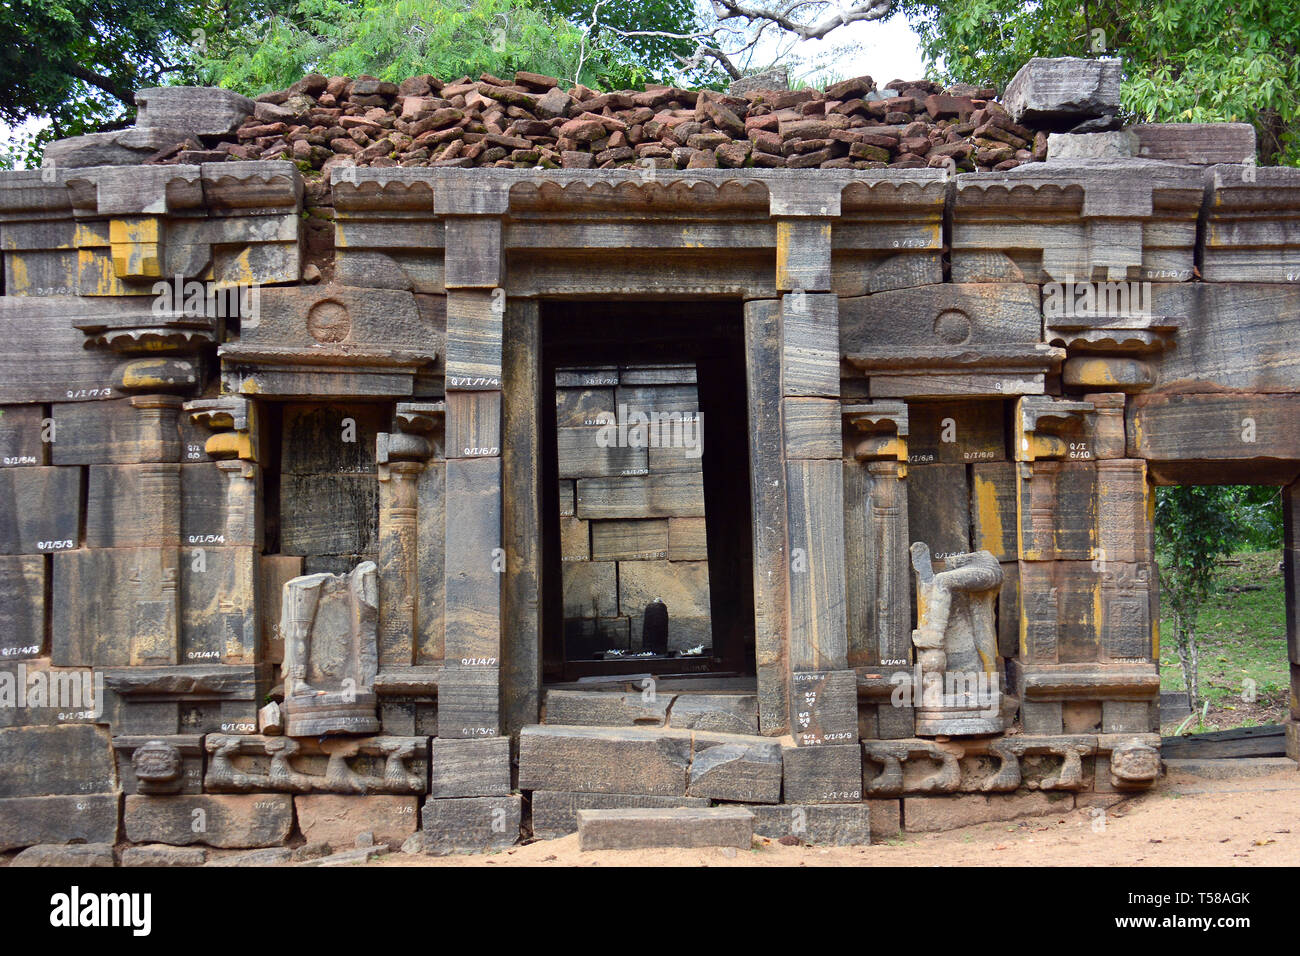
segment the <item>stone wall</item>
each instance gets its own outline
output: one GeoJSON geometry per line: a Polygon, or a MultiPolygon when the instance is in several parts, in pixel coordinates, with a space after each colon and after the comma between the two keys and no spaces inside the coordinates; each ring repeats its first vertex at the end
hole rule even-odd
{"type": "MultiPolygon", "coordinates": [[[[7,344],[0,356],[0,616],[0,761],[14,771],[0,794],[0,841],[6,849],[82,840],[307,855],[306,842],[349,845],[357,833],[434,852],[511,845],[523,832],[564,833],[584,808],[743,803],[774,833],[797,818],[829,840],[1114,802],[1158,777],[1156,605],[1149,524],[1154,483],[1265,482],[1285,488],[1288,582],[1293,585],[1300,367],[1289,345],[1300,314],[1300,181],[1293,171],[1232,162],[1238,130],[1135,131],[1151,156],[1056,160],[952,177],[950,168],[590,169],[341,166],[321,180],[282,160],[66,166],[0,174],[1,323],[7,344]],[[751,481],[754,682],[739,692],[620,683],[566,697],[542,684],[547,604],[543,496],[542,304],[671,299],[742,304],[746,434],[730,437],[751,481]],[[929,641],[909,548],[926,543],[941,574],[986,550],[1001,583],[962,608],[992,608],[1001,733],[927,735],[909,692],[929,641]],[[330,214],[303,219],[311,196],[330,214]]],[[[582,485],[622,475],[557,477],[592,557],[613,494],[584,498],[582,485]]],[[[1029,84],[1016,108],[1051,117],[1053,86],[1029,84]]],[[[1104,85],[1070,128],[1107,115],[1104,85]]],[[[1298,675],[1295,608],[1289,609],[1289,654],[1298,675]]],[[[619,575],[660,561],[611,558],[619,575]]],[[[671,567],[675,512],[634,518],[667,523],[671,567]]]]}

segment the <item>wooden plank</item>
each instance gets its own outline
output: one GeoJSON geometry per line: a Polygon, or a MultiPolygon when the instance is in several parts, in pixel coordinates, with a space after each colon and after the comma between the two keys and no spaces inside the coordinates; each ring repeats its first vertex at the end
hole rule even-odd
{"type": "Polygon", "coordinates": [[[847,667],[847,634],[845,597],[843,479],[840,461],[790,461],[786,463],[790,552],[790,665],[792,671],[840,670],[847,667]]]}
{"type": "MultiPolygon", "coordinates": [[[[627,560],[661,560],[669,557],[669,537],[670,519],[646,519],[642,520],[617,520],[593,522],[591,528],[591,559],[598,561],[627,560]]],[[[696,520],[702,523],[704,519],[671,519],[676,520],[696,520]]]]}
{"type": "Polygon", "coordinates": [[[673,413],[688,415],[699,411],[698,388],[692,384],[666,385],[631,385],[621,384],[616,390],[617,411],[621,421],[636,422],[639,415],[651,420],[656,415],[669,415],[673,413]]]}
{"type": "Polygon", "coordinates": [[[561,427],[557,429],[558,475],[562,478],[612,477],[646,475],[648,471],[648,453],[643,430],[633,430],[627,434],[630,445],[615,444],[620,434],[616,428],[561,427]]]}
{"type": "Polygon", "coordinates": [[[708,560],[706,518],[670,518],[668,522],[668,558],[673,561],[708,560]]]}
{"type": "Polygon", "coordinates": [[[560,517],[575,516],[575,484],[574,480],[558,480],[559,510],[560,517]]]}
{"type": "Polygon", "coordinates": [[[580,369],[560,369],[556,371],[556,388],[591,388],[617,386],[620,381],[619,369],[614,365],[594,368],[580,369]]]}
{"type": "Polygon", "coordinates": [[[649,447],[648,452],[649,471],[653,473],[682,472],[701,472],[703,450],[702,428],[699,434],[701,439],[691,443],[665,447],[649,447]]]}
{"type": "Polygon", "coordinates": [[[785,295],[781,302],[783,392],[785,396],[839,397],[840,352],[837,296],[806,293],[785,295]]]}
{"type": "Polygon", "coordinates": [[[693,384],[697,382],[697,371],[695,365],[639,365],[624,367],[620,372],[620,382],[625,385],[693,384]]]}
{"type": "Polygon", "coordinates": [[[505,308],[504,296],[492,290],[454,289],[447,293],[447,332],[446,385],[447,389],[477,390],[500,390],[502,378],[502,327],[505,308]]]}
{"type": "Polygon", "coordinates": [[[788,573],[786,488],[781,417],[783,390],[781,366],[782,345],[781,304],[774,300],[749,300],[744,306],[746,387],[750,416],[749,439],[749,466],[753,536],[753,578],[755,641],[760,727],[765,736],[789,732],[789,695],[786,635],[788,615],[788,573]]]}
{"type": "Polygon", "coordinates": [[[1001,401],[921,401],[909,403],[908,456],[911,463],[980,463],[1006,460],[1005,409],[1001,401]]]}
{"type": "Polygon", "coordinates": [[[811,398],[786,398],[783,403],[785,438],[785,453],[787,459],[840,459],[843,451],[840,403],[833,399],[811,398]]]}
{"type": "Polygon", "coordinates": [[[449,390],[446,394],[446,450],[448,458],[496,457],[501,455],[502,429],[502,391],[471,391],[449,390]]]}
{"type": "Polygon", "coordinates": [[[576,482],[576,515],[583,518],[643,518],[680,516],[701,517],[705,515],[702,473],[669,473],[639,477],[615,478],[583,478],[576,482]]]}

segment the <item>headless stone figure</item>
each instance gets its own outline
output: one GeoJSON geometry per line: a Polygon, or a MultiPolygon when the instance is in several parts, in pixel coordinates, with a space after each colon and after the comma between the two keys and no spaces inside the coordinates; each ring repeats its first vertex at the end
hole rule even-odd
{"type": "Polygon", "coordinates": [[[374,683],[378,668],[376,564],[363,561],[348,576],[319,573],[293,579],[284,585],[281,625],[285,640],[285,731],[289,737],[307,737],[325,734],[371,734],[380,731],[374,683]]]}
{"type": "Polygon", "coordinates": [[[988,550],[947,556],[947,569],[936,574],[932,568],[929,546],[918,541],[911,546],[912,562],[917,578],[918,627],[912,632],[922,682],[916,716],[917,736],[946,736],[999,733],[1003,728],[993,608],[1004,576],[997,560],[988,550]]]}

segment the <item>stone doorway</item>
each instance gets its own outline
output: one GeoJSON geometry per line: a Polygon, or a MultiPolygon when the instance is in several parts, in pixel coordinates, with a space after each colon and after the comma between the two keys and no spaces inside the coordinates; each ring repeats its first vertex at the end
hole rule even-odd
{"type": "Polygon", "coordinates": [[[568,301],[541,302],[542,558],[545,566],[543,604],[543,678],[550,683],[649,673],[659,677],[734,679],[752,688],[755,667],[749,462],[742,304],[738,301],[568,301]]]}

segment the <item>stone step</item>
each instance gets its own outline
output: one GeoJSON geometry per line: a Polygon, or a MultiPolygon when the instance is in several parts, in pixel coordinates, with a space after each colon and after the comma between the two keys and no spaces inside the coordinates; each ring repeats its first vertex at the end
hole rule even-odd
{"type": "Polygon", "coordinates": [[[674,728],[617,728],[578,726],[533,725],[521,731],[519,753],[519,789],[526,791],[555,791],[616,794],[639,794],[669,797],[697,797],[725,801],[773,804],[781,802],[783,748],[778,740],[761,736],[717,733],[674,728]]]}
{"type": "Polygon", "coordinates": [[[737,807],[717,807],[713,808],[642,808],[578,810],[579,845],[581,850],[666,848],[733,847],[746,850],[752,845],[754,817],[750,811],[737,807]]]}
{"type": "Polygon", "coordinates": [[[550,689],[546,693],[543,723],[548,725],[626,727],[667,727],[754,735],[758,733],[757,696],[752,694],[694,693],[667,693],[646,682],[643,688],[629,691],[619,688],[603,690],[550,689]]]}

